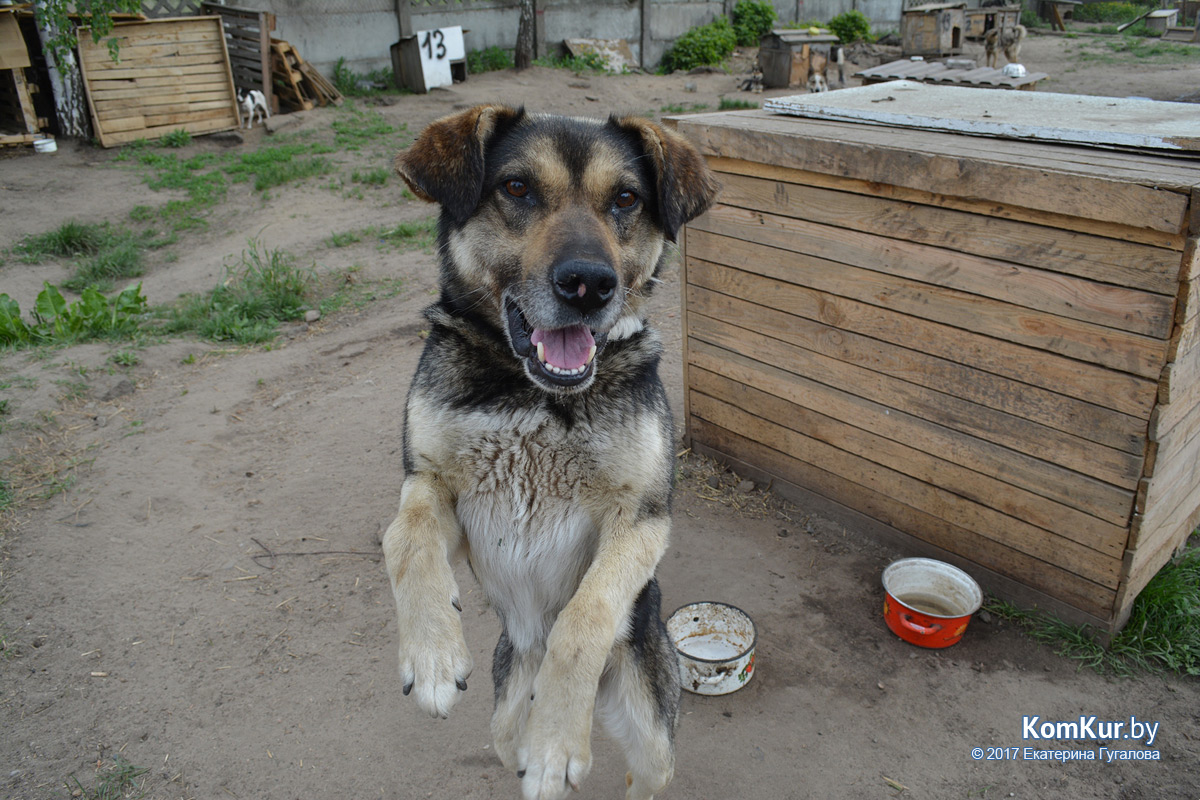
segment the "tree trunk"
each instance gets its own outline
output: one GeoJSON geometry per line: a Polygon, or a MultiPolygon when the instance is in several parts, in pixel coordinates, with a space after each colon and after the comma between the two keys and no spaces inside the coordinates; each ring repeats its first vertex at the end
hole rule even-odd
{"type": "Polygon", "coordinates": [[[49,42],[54,35],[53,31],[39,24],[38,31],[52,86],[59,132],[61,136],[82,139],[87,139],[92,135],[81,73],[74,52],[68,49],[60,61],[55,56],[49,42]]]}
{"type": "Polygon", "coordinates": [[[517,70],[523,70],[531,66],[534,56],[534,38],[535,34],[534,23],[535,19],[534,8],[534,0],[520,0],[520,15],[514,61],[517,70]]]}

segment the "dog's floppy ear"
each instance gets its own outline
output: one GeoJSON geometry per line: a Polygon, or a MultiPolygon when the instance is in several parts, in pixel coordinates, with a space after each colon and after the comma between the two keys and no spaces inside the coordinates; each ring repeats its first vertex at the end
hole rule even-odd
{"type": "Polygon", "coordinates": [[[500,126],[517,122],[525,111],[500,105],[481,105],[460,113],[442,118],[430,124],[411,147],[396,157],[395,169],[417,196],[427,201],[440,203],[459,226],[471,216],[481,199],[484,173],[484,149],[489,139],[500,126]]]}
{"type": "Polygon", "coordinates": [[[657,196],[659,211],[664,231],[669,240],[674,242],[679,228],[685,223],[706,211],[714,202],[719,186],[701,155],[682,135],[637,117],[628,117],[612,121],[621,128],[634,131],[640,136],[643,147],[655,169],[657,181],[657,196]]]}

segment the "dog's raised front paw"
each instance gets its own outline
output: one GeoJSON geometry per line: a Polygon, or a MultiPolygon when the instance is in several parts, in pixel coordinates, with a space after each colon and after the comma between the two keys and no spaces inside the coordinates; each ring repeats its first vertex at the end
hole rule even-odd
{"type": "Polygon", "coordinates": [[[550,710],[534,701],[525,733],[524,742],[517,753],[524,800],[562,800],[571,788],[578,791],[581,783],[590,771],[592,760],[590,749],[590,709],[583,720],[570,718],[580,713],[560,706],[550,710]]]}
{"type": "Polygon", "coordinates": [[[420,708],[434,717],[446,718],[467,687],[467,680],[473,669],[473,661],[464,639],[456,599],[442,608],[434,609],[417,607],[400,613],[400,625],[399,668],[404,694],[413,696],[420,708]]]}

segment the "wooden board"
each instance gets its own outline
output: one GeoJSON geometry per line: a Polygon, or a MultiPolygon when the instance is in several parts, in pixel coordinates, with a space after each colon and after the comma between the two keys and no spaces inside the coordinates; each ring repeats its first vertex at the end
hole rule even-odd
{"type": "Polygon", "coordinates": [[[113,62],[104,43],[97,45],[85,36],[79,46],[80,61],[96,134],[103,147],[112,147],[142,138],[155,138],[180,128],[194,135],[238,128],[238,110],[220,17],[198,17],[115,24],[113,33],[120,41],[121,61],[113,62]]]}
{"type": "Polygon", "coordinates": [[[895,130],[866,125],[737,111],[679,117],[678,129],[697,143],[706,155],[724,156],[802,171],[815,172],[950,197],[969,198],[1089,221],[1088,229],[1095,229],[1095,223],[1111,223],[1170,234],[1181,249],[1188,221],[1189,193],[1200,172],[1200,165],[1147,157],[1131,164],[1126,155],[1066,146],[1051,149],[1022,141],[1003,142],[938,132],[912,131],[899,136],[895,130]]]}
{"type": "Polygon", "coordinates": [[[766,110],[797,116],[856,121],[900,127],[1055,142],[1178,151],[1200,152],[1200,118],[1193,104],[1164,102],[1138,99],[1047,93],[982,94],[951,86],[930,86],[910,81],[897,81],[885,84],[864,86],[830,93],[773,98],[763,103],[766,110]]]}

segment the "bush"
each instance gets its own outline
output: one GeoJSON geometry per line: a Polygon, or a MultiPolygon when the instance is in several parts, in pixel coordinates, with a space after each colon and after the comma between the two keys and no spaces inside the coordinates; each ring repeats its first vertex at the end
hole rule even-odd
{"type": "Polygon", "coordinates": [[[719,17],[711,23],[691,29],[673,43],[664,55],[660,67],[661,72],[668,73],[678,70],[690,70],[697,67],[718,64],[727,58],[732,54],[737,43],[736,35],[728,19],[724,17],[719,17]]]}
{"type": "Polygon", "coordinates": [[[507,51],[497,46],[492,46],[482,50],[472,50],[467,55],[467,66],[469,74],[479,74],[490,71],[496,71],[510,69],[515,66],[512,55],[507,51]]]}
{"type": "Polygon", "coordinates": [[[837,36],[842,43],[849,44],[856,41],[870,39],[871,24],[869,18],[859,10],[851,10],[838,15],[832,18],[827,27],[837,36]]]}
{"type": "Polygon", "coordinates": [[[777,17],[776,10],[771,2],[754,0],[739,0],[732,13],[732,22],[738,45],[746,47],[758,46],[762,37],[771,31],[772,25],[777,17]]]}

